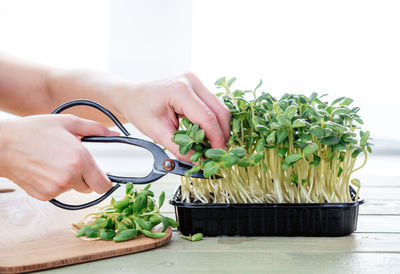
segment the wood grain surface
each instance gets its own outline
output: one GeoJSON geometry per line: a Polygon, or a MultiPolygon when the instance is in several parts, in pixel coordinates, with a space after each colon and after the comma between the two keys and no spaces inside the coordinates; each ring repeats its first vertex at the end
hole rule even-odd
{"type": "MultiPolygon", "coordinates": [[[[77,211],[68,211],[60,209],[47,202],[41,202],[29,197],[19,188],[9,184],[2,182],[2,189],[12,189],[16,191],[0,191],[0,243],[1,247],[0,258],[0,273],[27,272],[85,262],[148,250],[168,243],[172,235],[172,230],[168,228],[166,237],[159,239],[153,239],[141,236],[134,240],[118,243],[111,241],[85,241],[75,236],[72,230],[72,222],[77,222],[89,212],[95,212],[94,208],[77,211]]],[[[73,192],[63,195],[62,199],[77,202],[81,196],[73,192]]],[[[161,230],[160,226],[154,230],[161,230]]]]}

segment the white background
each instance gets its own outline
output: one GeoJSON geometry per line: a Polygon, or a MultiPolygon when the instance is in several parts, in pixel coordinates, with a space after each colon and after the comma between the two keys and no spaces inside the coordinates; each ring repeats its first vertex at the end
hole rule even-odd
{"type": "Polygon", "coordinates": [[[329,93],[331,98],[347,95],[355,99],[355,104],[362,108],[361,115],[379,144],[392,144],[385,140],[390,139],[400,141],[400,129],[397,122],[400,94],[400,27],[399,5],[397,1],[283,1],[172,0],[128,1],[86,0],[82,1],[52,0],[20,1],[0,0],[0,51],[38,62],[66,68],[85,67],[115,72],[135,81],[146,81],[170,76],[189,70],[195,71],[211,89],[215,79],[221,76],[238,76],[237,87],[249,89],[255,86],[261,77],[264,81],[263,89],[279,97],[284,92],[303,93],[307,95],[312,92],[329,93]]]}

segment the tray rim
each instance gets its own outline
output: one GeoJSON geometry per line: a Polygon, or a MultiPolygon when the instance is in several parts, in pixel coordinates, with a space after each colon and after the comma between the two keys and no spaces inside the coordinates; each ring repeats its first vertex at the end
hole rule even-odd
{"type": "Polygon", "coordinates": [[[365,203],[364,199],[358,198],[360,200],[346,203],[232,203],[228,204],[222,203],[188,203],[182,202],[178,200],[177,196],[181,189],[181,186],[179,185],[174,192],[172,197],[169,202],[172,205],[177,207],[194,208],[337,208],[356,207],[360,205],[365,203]]]}

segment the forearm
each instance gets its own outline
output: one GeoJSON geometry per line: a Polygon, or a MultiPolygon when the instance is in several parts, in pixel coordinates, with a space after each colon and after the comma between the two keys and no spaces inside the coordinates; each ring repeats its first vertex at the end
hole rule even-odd
{"type": "Polygon", "coordinates": [[[17,115],[24,116],[36,113],[45,113],[47,109],[45,107],[49,102],[48,89],[47,91],[46,82],[47,76],[49,69],[45,67],[20,61],[0,54],[0,109],[17,115]]]}
{"type": "MultiPolygon", "coordinates": [[[[72,70],[61,70],[24,62],[0,55],[0,109],[21,116],[49,113],[62,103],[75,99],[90,99],[98,102],[119,116],[116,100],[119,95],[115,94],[124,89],[132,89],[134,85],[112,74],[94,71],[72,70]]],[[[75,107],[69,112],[85,118],[99,121],[110,125],[110,120],[99,112],[86,107],[75,107]]]]}
{"type": "MultiPolygon", "coordinates": [[[[48,112],[65,102],[76,99],[87,99],[95,101],[101,104],[115,114],[123,123],[127,120],[120,115],[118,105],[118,94],[126,90],[136,88],[133,84],[117,76],[108,73],[95,71],[81,70],[53,70],[48,74],[47,81],[47,85],[49,101],[48,112]]],[[[81,117],[88,119],[99,121],[110,126],[112,123],[105,115],[94,109],[82,106],[83,107],[75,107],[67,112],[72,113],[81,117]]]]}

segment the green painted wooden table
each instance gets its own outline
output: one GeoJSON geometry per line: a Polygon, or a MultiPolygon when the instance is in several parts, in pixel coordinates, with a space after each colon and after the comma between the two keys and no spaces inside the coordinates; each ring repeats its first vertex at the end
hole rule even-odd
{"type": "MultiPolygon", "coordinates": [[[[357,231],[350,236],[334,238],[294,237],[207,237],[202,241],[193,243],[179,238],[179,232],[175,231],[170,243],[154,250],[45,271],[55,273],[190,273],[305,273],[400,273],[400,157],[372,157],[365,169],[358,174],[362,182],[361,196],[365,199],[365,204],[360,207],[360,212],[357,231]]],[[[171,196],[178,183],[178,177],[168,176],[155,183],[151,186],[157,195],[163,190],[171,196]]],[[[174,217],[173,206],[168,205],[163,208],[164,213],[174,217]]]]}

